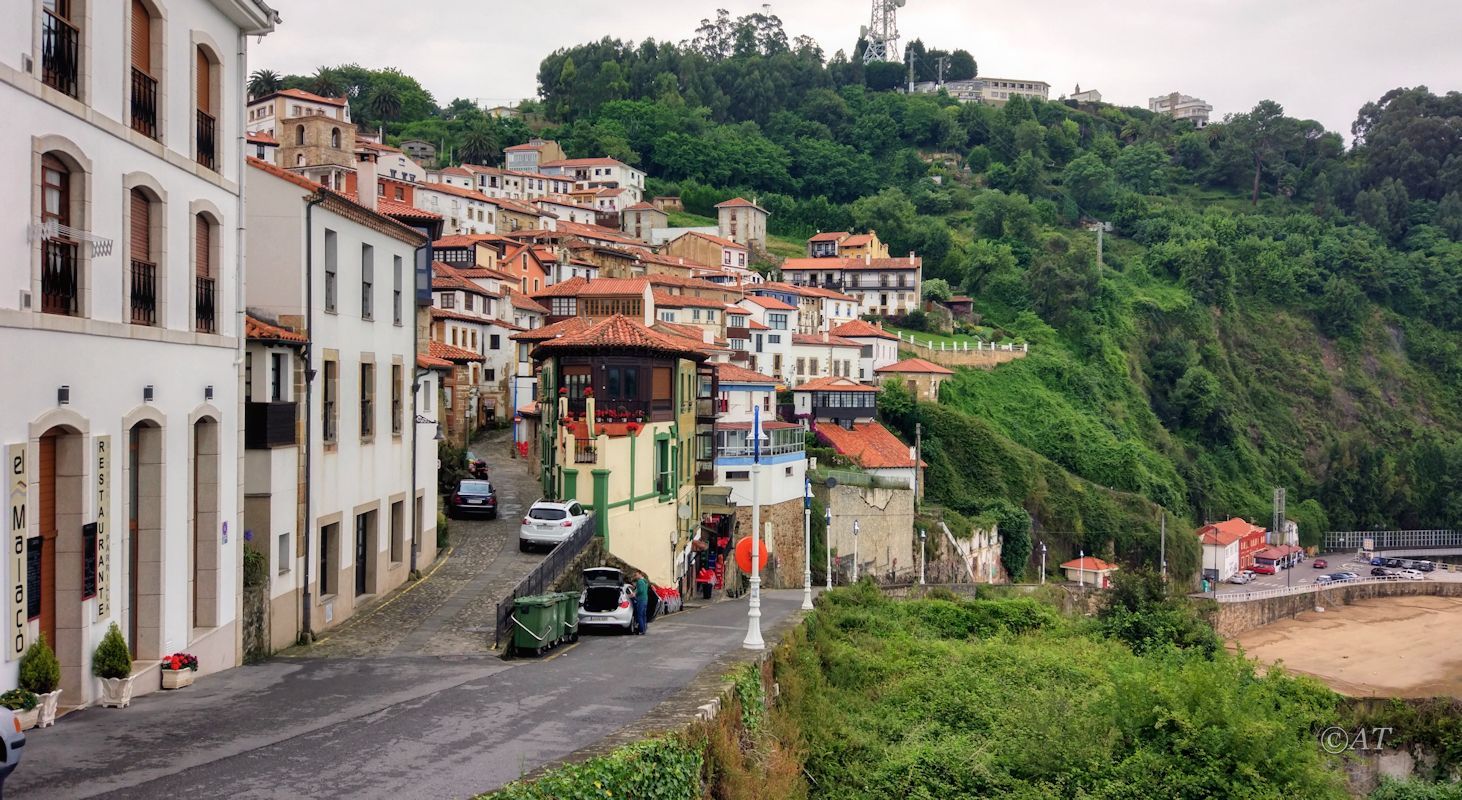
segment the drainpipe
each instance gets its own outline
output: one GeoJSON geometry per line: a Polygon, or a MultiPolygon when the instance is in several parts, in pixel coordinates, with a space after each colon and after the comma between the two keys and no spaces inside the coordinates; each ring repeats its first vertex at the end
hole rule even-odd
{"type": "Polygon", "coordinates": [[[314,365],[313,253],[313,235],[312,216],[313,208],[324,200],[323,194],[317,192],[305,202],[305,245],[306,323],[307,341],[305,345],[305,392],[304,415],[305,419],[304,438],[305,529],[300,532],[304,543],[304,557],[302,591],[302,614],[301,639],[308,641],[313,639],[311,612],[312,596],[310,589],[312,558],[311,544],[314,530],[312,465],[313,443],[313,406],[314,382],[317,372],[314,365]]]}
{"type": "MultiPolygon", "coordinates": [[[[418,569],[418,552],[421,521],[416,497],[417,489],[419,452],[418,448],[419,410],[418,394],[420,387],[419,380],[431,372],[418,367],[416,357],[420,350],[419,304],[417,300],[415,267],[419,260],[419,255],[413,260],[412,285],[410,303],[413,333],[412,368],[412,422],[411,445],[411,491],[410,495],[412,527],[411,546],[409,561],[409,574],[415,574],[418,569]]],[[[432,244],[429,236],[427,243],[416,249],[416,253],[432,244]]],[[[437,418],[441,419],[440,409],[437,418]]]]}

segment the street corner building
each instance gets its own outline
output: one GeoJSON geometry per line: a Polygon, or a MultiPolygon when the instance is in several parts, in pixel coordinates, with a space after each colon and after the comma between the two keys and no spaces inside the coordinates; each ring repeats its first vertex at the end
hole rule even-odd
{"type": "Polygon", "coordinates": [[[532,352],[539,365],[540,425],[537,457],[545,498],[575,499],[594,510],[597,535],[605,539],[606,552],[644,571],[656,585],[676,585],[684,578],[699,515],[696,481],[713,482],[715,469],[709,447],[715,424],[716,372],[700,342],[651,330],[639,321],[618,314],[573,332],[541,342],[532,352]],[[698,436],[707,446],[697,450],[698,436]]]}
{"type": "MultiPolygon", "coordinates": [[[[8,210],[0,285],[0,446],[4,446],[7,489],[6,632],[0,684],[16,686],[19,655],[43,633],[61,662],[62,707],[89,706],[100,692],[91,674],[92,653],[111,624],[118,624],[136,660],[134,675],[153,672],[164,655],[185,650],[197,656],[203,673],[225,669],[241,662],[242,498],[242,400],[238,389],[243,367],[241,200],[246,35],[266,35],[277,17],[259,0],[169,0],[165,5],[147,0],[4,0],[0,52],[0,96],[9,124],[0,127],[0,206],[8,210]]],[[[136,680],[138,693],[158,688],[159,680],[136,680]]]]}

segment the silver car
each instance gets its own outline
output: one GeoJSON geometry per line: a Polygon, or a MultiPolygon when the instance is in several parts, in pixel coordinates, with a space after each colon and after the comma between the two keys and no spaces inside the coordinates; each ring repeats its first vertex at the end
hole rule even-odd
{"type": "Polygon", "coordinates": [[[569,538],[587,519],[587,513],[577,501],[557,501],[539,500],[532,505],[520,526],[519,541],[520,551],[526,552],[534,547],[547,547],[551,549],[569,538]]]}
{"type": "Polygon", "coordinates": [[[584,587],[581,595],[578,621],[581,628],[596,627],[615,629],[625,632],[632,632],[635,624],[633,607],[634,586],[626,581],[621,570],[609,566],[583,570],[584,587]]]}
{"type": "Polygon", "coordinates": [[[19,721],[12,710],[0,707],[0,787],[5,779],[18,766],[26,740],[19,721]]]}

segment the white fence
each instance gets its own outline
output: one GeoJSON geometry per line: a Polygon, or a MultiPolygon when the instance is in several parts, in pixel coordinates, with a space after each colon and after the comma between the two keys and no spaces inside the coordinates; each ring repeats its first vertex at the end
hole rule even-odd
{"type": "Polygon", "coordinates": [[[901,331],[896,331],[900,341],[918,347],[947,352],[979,352],[984,351],[1029,352],[1029,343],[1007,343],[1001,344],[976,340],[973,347],[967,342],[950,343],[946,342],[936,342],[929,340],[920,343],[913,334],[906,334],[901,331]]]}
{"type": "Polygon", "coordinates": [[[1237,592],[1203,593],[1192,595],[1196,597],[1214,599],[1221,603],[1245,602],[1273,597],[1311,593],[1317,593],[1324,590],[1349,586],[1371,584],[1394,583],[1405,580],[1394,577],[1362,577],[1353,579],[1330,581],[1326,583],[1237,592]]]}

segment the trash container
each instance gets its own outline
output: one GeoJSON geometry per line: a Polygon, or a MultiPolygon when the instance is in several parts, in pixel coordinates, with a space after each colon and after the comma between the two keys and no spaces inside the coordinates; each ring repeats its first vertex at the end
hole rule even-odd
{"type": "Polygon", "coordinates": [[[561,623],[563,634],[562,638],[566,641],[577,641],[579,600],[580,595],[576,592],[570,593],[559,593],[561,614],[561,623]]]}
{"type": "Polygon", "coordinates": [[[514,636],[513,641],[514,649],[521,654],[529,652],[540,654],[551,647],[557,639],[558,626],[557,619],[558,602],[556,597],[538,595],[518,598],[514,601],[513,624],[514,636]]]}

